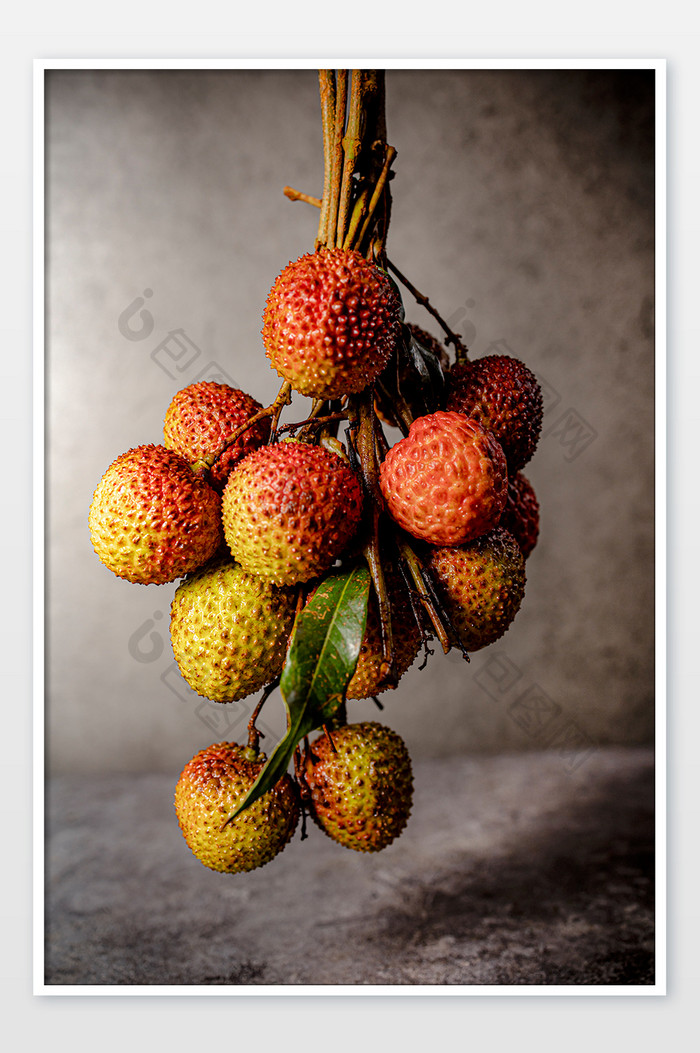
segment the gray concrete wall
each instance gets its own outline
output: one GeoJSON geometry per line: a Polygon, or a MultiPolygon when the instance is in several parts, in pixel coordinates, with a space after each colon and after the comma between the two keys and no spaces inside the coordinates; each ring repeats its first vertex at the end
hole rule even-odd
{"type": "MultiPolygon", "coordinates": [[[[527,472],[542,504],[541,541],[528,562],[528,586],[521,613],[504,639],[465,663],[436,653],[425,670],[413,669],[385,702],[383,719],[404,735],[414,756],[526,749],[570,739],[584,752],[598,743],[647,743],[653,734],[654,640],[653,73],[628,71],[394,71],[387,72],[388,138],[398,151],[388,255],[481,355],[494,345],[521,358],[542,377],[546,393],[544,436],[527,472]]],[[[174,674],[166,629],[173,586],[136,587],[109,574],[91,550],[86,517],[93,489],[110,461],[131,446],[161,440],[163,415],[174,392],[199,377],[228,376],[266,404],[279,388],[262,350],[259,332],[266,293],[283,265],[313,247],[318,215],[281,195],[285,183],[320,195],[322,163],[316,72],[274,71],[50,71],[47,78],[47,719],[49,760],[53,771],[179,770],[196,749],[222,737],[238,737],[250,703],[223,708],[201,702],[174,674]],[[177,366],[163,343],[174,329],[191,344],[177,366]],[[128,308],[145,290],[146,327],[134,334],[128,308]]],[[[273,738],[281,726],[281,702],[271,699],[262,721],[273,738]]],[[[406,296],[408,318],[435,331],[434,322],[406,296]]],[[[352,716],[377,715],[369,701],[353,705],[352,716]]]]}

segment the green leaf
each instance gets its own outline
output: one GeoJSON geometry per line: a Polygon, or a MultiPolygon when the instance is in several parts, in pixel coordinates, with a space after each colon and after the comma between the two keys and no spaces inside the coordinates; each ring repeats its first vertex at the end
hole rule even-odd
{"type": "Polygon", "coordinates": [[[347,686],[355,670],[365,629],[371,578],[367,566],[359,565],[349,570],[330,573],[320,584],[297,618],[280,683],[280,688],[288,716],[288,731],[272,752],[256,780],[227,822],[231,821],[247,807],[275,785],[287,770],[297,745],[310,732],[328,722],[344,701],[347,686]]]}

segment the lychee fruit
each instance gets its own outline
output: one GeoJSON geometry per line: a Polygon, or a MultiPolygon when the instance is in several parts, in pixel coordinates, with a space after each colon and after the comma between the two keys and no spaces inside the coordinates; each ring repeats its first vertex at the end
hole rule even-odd
{"type": "Polygon", "coordinates": [[[311,816],[318,826],[330,837],[345,847],[363,852],[376,852],[386,847],[404,830],[411,811],[413,786],[411,761],[405,743],[395,731],[377,722],[368,721],[342,726],[322,735],[311,744],[305,758],[303,777],[311,816]]]}
{"type": "Polygon", "coordinates": [[[509,477],[506,505],[499,524],[514,536],[526,558],[530,555],[537,542],[539,534],[539,504],[532,485],[522,473],[519,472],[509,477]]]}
{"type": "MultiPolygon", "coordinates": [[[[244,391],[225,384],[211,381],[202,381],[189,385],[175,394],[167,410],[164,422],[164,446],[177,451],[196,469],[201,466],[208,467],[208,460],[217,453],[240,427],[262,409],[261,404],[244,391]]],[[[208,480],[218,492],[222,491],[232,467],[246,455],[267,442],[270,434],[270,418],[261,418],[228,447],[208,471],[208,480]]]]}
{"type": "Polygon", "coordinates": [[[318,398],[334,398],[361,391],[374,380],[385,366],[400,337],[400,297],[387,275],[356,251],[323,248],[289,263],[276,280],[268,296],[263,316],[262,336],[267,355],[274,369],[301,394],[318,398]]]}
{"type": "Polygon", "coordinates": [[[174,803],[179,826],[187,844],[197,859],[212,870],[229,873],[247,872],[267,864],[289,843],[296,829],[300,812],[297,789],[287,773],[268,791],[225,826],[227,820],[256,779],[266,762],[265,755],[231,742],[220,742],[200,751],[185,766],[176,784],[174,803]]]}
{"type": "Polygon", "coordinates": [[[285,660],[287,644],[293,626],[296,604],[295,590],[279,588],[245,572],[238,564],[229,558],[215,560],[188,577],[177,587],[171,606],[170,634],[173,652],[182,676],[196,693],[215,702],[231,702],[239,700],[267,685],[280,675],[285,660]]]}
{"type": "Polygon", "coordinates": [[[492,529],[498,523],[505,504],[507,488],[507,469],[503,451],[493,435],[477,422],[455,412],[439,411],[414,420],[407,435],[389,450],[380,468],[380,486],[390,515],[404,529],[416,538],[440,545],[455,545],[469,541],[492,529]]]}
{"type": "Polygon", "coordinates": [[[350,542],[360,522],[363,501],[361,484],[356,473],[340,456],[324,448],[293,441],[266,446],[250,454],[233,469],[223,494],[222,513],[226,541],[234,558],[248,571],[278,585],[287,585],[310,580],[328,570],[350,542]]]}
{"type": "MultiPolygon", "coordinates": [[[[356,668],[346,690],[346,698],[356,700],[369,698],[395,686],[382,677],[383,656],[382,635],[378,601],[372,588],[368,604],[366,625],[356,668]]],[[[421,636],[406,588],[398,574],[387,571],[385,566],[385,576],[391,612],[393,651],[393,674],[397,683],[413,663],[420,649],[421,636]]]]}
{"type": "Polygon", "coordinates": [[[508,355],[491,355],[453,367],[448,374],[448,394],[446,406],[448,410],[459,411],[476,420],[494,434],[503,448],[510,474],[520,470],[531,458],[537,446],[542,425],[543,403],[541,388],[534,374],[522,361],[508,355]]]}
{"type": "Polygon", "coordinates": [[[501,526],[467,544],[453,547],[439,547],[430,549],[426,557],[460,640],[468,652],[476,651],[494,642],[504,635],[512,623],[521,605],[526,583],[524,556],[515,538],[501,526]]]}
{"type": "Polygon", "coordinates": [[[185,459],[177,453],[162,446],[150,444],[132,449],[118,457],[105,472],[95,490],[89,512],[89,528],[93,546],[102,563],[118,576],[135,584],[160,584],[173,581],[200,566],[214,554],[221,542],[220,496],[202,479],[194,473],[185,459]]]}

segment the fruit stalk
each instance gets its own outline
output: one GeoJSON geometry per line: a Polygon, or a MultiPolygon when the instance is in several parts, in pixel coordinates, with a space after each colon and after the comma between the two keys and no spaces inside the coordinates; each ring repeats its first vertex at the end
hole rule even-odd
{"type": "Polygon", "coordinates": [[[274,402],[249,418],[229,436],[227,440],[211,456],[201,459],[201,463],[206,469],[210,470],[230,447],[234,445],[245,432],[261,420],[267,417],[272,417],[272,421],[269,442],[273,443],[276,438],[276,431],[279,418],[285,406],[290,404],[292,397],[292,388],[288,382],[283,382],[274,402]]]}
{"type": "Polygon", "coordinates": [[[391,260],[386,259],[387,267],[411,293],[416,301],[428,311],[436,320],[446,334],[445,344],[451,344],[455,347],[457,363],[462,364],[468,360],[468,350],[462,342],[459,336],[452,331],[426,296],[421,293],[399,270],[391,260]]]}
{"type": "Polygon", "coordinates": [[[316,247],[326,244],[329,207],[330,203],[333,160],[333,139],[335,123],[335,75],[333,70],[319,70],[319,80],[322,123],[324,160],[324,185],[316,247]]]}
{"type": "Polygon", "coordinates": [[[388,187],[389,169],[396,153],[395,148],[387,146],[384,110],[384,73],[377,70],[321,70],[319,75],[324,149],[324,191],[321,201],[286,187],[284,193],[292,199],[319,205],[321,210],[316,248],[360,248],[367,240],[366,257],[383,253],[388,223],[388,187]],[[370,237],[376,227],[376,236],[370,237]]]}
{"type": "Polygon", "coordinates": [[[379,485],[379,470],[377,452],[377,426],[372,389],[358,397],[357,403],[358,428],[357,433],[357,453],[366,490],[371,500],[372,520],[370,536],[363,550],[370,571],[379,609],[383,662],[381,675],[384,680],[389,680],[394,674],[394,647],[391,612],[380,553],[379,522],[383,502],[379,485]]]}

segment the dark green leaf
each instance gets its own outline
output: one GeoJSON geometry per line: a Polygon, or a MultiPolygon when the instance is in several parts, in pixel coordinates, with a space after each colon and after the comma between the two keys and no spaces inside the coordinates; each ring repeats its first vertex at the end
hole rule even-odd
{"type": "Polygon", "coordinates": [[[347,686],[355,670],[365,629],[370,585],[370,573],[364,564],[350,570],[329,574],[320,584],[297,618],[280,683],[280,688],[288,716],[288,731],[272,752],[256,780],[228,822],[275,785],[287,770],[297,744],[310,732],[328,722],[344,701],[347,686]]]}

